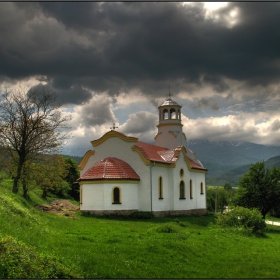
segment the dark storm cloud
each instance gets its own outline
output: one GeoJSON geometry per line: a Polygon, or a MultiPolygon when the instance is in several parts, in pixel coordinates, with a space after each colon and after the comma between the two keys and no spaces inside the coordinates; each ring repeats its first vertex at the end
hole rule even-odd
{"type": "Polygon", "coordinates": [[[217,111],[221,108],[220,107],[218,103],[215,99],[211,98],[206,98],[204,97],[202,98],[194,100],[196,101],[196,105],[193,106],[193,108],[197,108],[206,107],[210,107],[212,110],[217,111]]]}
{"type": "Polygon", "coordinates": [[[280,32],[278,26],[280,26],[280,4],[275,2],[234,2],[219,11],[220,20],[206,19],[202,2],[192,6],[175,3],[155,2],[117,2],[56,2],[20,3],[6,2],[0,4],[0,36],[1,40],[0,55],[0,77],[2,81],[6,79],[20,79],[33,76],[46,77],[50,84],[60,95],[61,102],[79,104],[92,97],[88,90],[99,92],[107,91],[111,96],[116,96],[120,91],[128,92],[135,87],[148,95],[159,96],[166,95],[169,83],[174,93],[189,89],[190,84],[200,86],[209,85],[219,94],[229,89],[225,78],[246,82],[247,86],[265,85],[278,82],[280,77],[279,63],[280,53],[280,32]],[[230,28],[225,23],[229,12],[234,8],[238,9],[238,24],[230,28]]]}
{"type": "Polygon", "coordinates": [[[278,119],[276,120],[272,123],[270,130],[271,128],[271,131],[276,131],[280,130],[280,122],[278,119]]]}

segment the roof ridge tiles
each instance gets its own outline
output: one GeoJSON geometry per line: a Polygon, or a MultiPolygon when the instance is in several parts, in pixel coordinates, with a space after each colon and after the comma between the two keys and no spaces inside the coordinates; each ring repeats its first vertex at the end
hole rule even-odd
{"type": "Polygon", "coordinates": [[[90,180],[111,179],[125,179],[140,180],[140,178],[130,165],[124,161],[120,159],[113,157],[108,157],[104,159],[102,159],[97,162],[86,171],[78,180],[78,181],[83,180],[90,180]]]}

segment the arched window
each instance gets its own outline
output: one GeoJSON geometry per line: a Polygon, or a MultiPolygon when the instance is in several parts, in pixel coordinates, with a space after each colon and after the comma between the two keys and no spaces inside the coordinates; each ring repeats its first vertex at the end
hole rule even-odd
{"type": "Polygon", "coordinates": [[[203,183],[202,181],[200,184],[200,194],[204,194],[204,190],[203,183]]]}
{"type": "Polygon", "coordinates": [[[168,119],[169,115],[168,117],[168,111],[169,110],[165,109],[163,111],[163,120],[168,119]]]}
{"type": "Polygon", "coordinates": [[[184,175],[184,170],[182,169],[180,169],[180,177],[183,177],[184,175]]]}
{"type": "Polygon", "coordinates": [[[180,184],[180,197],[178,198],[182,199],[185,199],[185,185],[184,181],[181,181],[180,184]]]}
{"type": "Polygon", "coordinates": [[[190,197],[192,200],[193,196],[193,191],[192,180],[190,180],[190,197]]]}
{"type": "Polygon", "coordinates": [[[158,188],[159,195],[159,199],[163,199],[163,185],[162,178],[160,175],[159,179],[158,188]]]}
{"type": "Polygon", "coordinates": [[[118,187],[114,187],[113,190],[113,204],[120,204],[121,202],[121,197],[120,188],[118,187]]]}
{"type": "Polygon", "coordinates": [[[177,117],[176,111],[173,107],[171,110],[170,108],[170,118],[172,119],[176,119],[177,117]]]}

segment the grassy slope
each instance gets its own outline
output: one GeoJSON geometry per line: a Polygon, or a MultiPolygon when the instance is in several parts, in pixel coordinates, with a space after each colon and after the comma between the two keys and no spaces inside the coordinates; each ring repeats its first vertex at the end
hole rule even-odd
{"type": "Polygon", "coordinates": [[[86,278],[242,278],[280,278],[280,270],[278,266],[280,260],[280,228],[271,226],[266,238],[248,237],[231,230],[225,230],[213,225],[215,216],[201,217],[188,217],[145,220],[111,219],[107,218],[84,217],[77,214],[75,219],[41,212],[31,204],[38,203],[47,203],[33,193],[31,202],[27,202],[18,195],[10,193],[11,183],[0,186],[0,194],[8,198],[8,202],[0,201],[0,238],[9,235],[24,242],[28,246],[34,246],[38,252],[42,252],[57,256],[66,264],[76,264],[86,278]]]}

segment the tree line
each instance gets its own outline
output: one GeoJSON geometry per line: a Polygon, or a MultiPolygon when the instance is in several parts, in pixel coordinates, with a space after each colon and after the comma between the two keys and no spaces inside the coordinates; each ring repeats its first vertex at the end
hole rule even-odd
{"type": "Polygon", "coordinates": [[[265,162],[258,162],[251,165],[249,172],[245,173],[239,182],[238,188],[232,188],[230,184],[226,183],[224,188],[207,188],[207,207],[209,211],[217,211],[224,212],[224,205],[240,206],[251,209],[258,209],[260,212],[263,218],[269,213],[274,216],[280,217],[280,168],[273,167],[272,169],[265,168],[265,162]]]}

